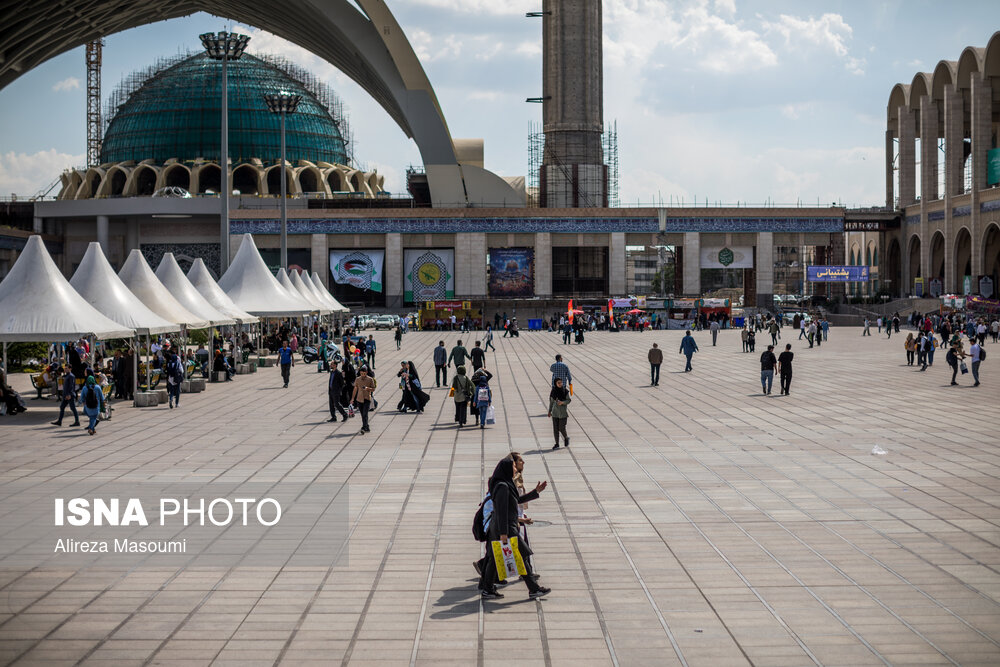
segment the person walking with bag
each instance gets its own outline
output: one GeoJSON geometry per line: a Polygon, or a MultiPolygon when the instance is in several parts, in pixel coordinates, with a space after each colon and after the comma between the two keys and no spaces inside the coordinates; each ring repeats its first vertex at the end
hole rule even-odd
{"type": "Polygon", "coordinates": [[[481,429],[484,429],[487,421],[488,415],[492,402],[492,394],[489,383],[493,376],[490,372],[483,368],[476,371],[472,377],[472,381],[475,386],[475,390],[473,394],[473,405],[481,429]]]}
{"type": "MultiPolygon", "coordinates": [[[[496,558],[493,557],[492,546],[495,541],[503,545],[510,545],[509,538],[517,536],[519,532],[518,515],[518,506],[536,499],[547,486],[546,480],[538,482],[534,490],[520,496],[514,482],[515,471],[522,472],[524,465],[523,458],[516,452],[501,460],[497,465],[489,481],[488,488],[493,504],[493,509],[487,532],[487,558],[479,584],[481,599],[498,599],[504,597],[496,588],[498,579],[496,558]]],[[[531,552],[527,545],[518,540],[518,550],[526,572],[521,578],[525,583],[531,599],[539,598],[551,592],[550,588],[540,586],[535,579],[530,562],[531,552]]]]}
{"type": "Polygon", "coordinates": [[[433,355],[433,360],[435,367],[435,384],[437,388],[447,384],[448,353],[443,340],[434,348],[433,355]]]}
{"type": "Polygon", "coordinates": [[[171,410],[176,406],[179,407],[179,401],[181,390],[181,383],[184,379],[184,368],[177,354],[171,352],[165,368],[167,377],[168,403],[171,410]]]}
{"type": "Polygon", "coordinates": [[[559,435],[562,434],[565,446],[568,447],[570,443],[567,433],[566,428],[568,420],[568,411],[567,406],[572,400],[567,389],[564,387],[562,379],[557,378],[550,392],[550,399],[548,411],[548,416],[553,420],[553,430],[555,442],[552,450],[560,448],[559,435]]]}
{"type": "Polygon", "coordinates": [[[87,431],[89,435],[94,435],[96,431],[96,426],[103,408],[104,402],[104,397],[102,389],[97,386],[95,377],[91,375],[87,377],[85,386],[81,391],[81,399],[83,403],[84,412],[87,416],[89,420],[87,431]]]}
{"type": "Polygon", "coordinates": [[[466,367],[462,365],[456,369],[456,374],[452,381],[451,388],[454,398],[456,411],[455,420],[459,427],[465,426],[467,422],[468,406],[473,397],[473,393],[475,388],[472,382],[466,375],[466,367]]]}

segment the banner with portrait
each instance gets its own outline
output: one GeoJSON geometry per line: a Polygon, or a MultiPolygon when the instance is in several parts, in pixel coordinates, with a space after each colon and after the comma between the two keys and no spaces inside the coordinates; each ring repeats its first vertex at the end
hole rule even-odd
{"type": "Polygon", "coordinates": [[[330,250],[330,267],[332,280],[336,283],[350,285],[359,289],[376,292],[383,292],[383,270],[385,253],[384,249],[352,249],[348,250],[330,250]]]}
{"type": "Polygon", "coordinates": [[[454,297],[455,287],[455,261],[454,249],[404,249],[404,302],[409,303],[450,299],[454,297]]]}
{"type": "Polygon", "coordinates": [[[490,248],[489,253],[489,277],[488,292],[491,297],[529,297],[534,296],[533,278],[534,274],[534,248],[490,248]]]}

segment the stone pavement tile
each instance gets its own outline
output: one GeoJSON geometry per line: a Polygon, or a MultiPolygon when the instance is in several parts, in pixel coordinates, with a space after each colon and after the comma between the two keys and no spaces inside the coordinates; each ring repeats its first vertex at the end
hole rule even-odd
{"type": "Polygon", "coordinates": [[[34,639],[39,639],[45,636],[71,616],[64,614],[45,614],[25,613],[16,615],[0,627],[0,641],[34,639]]]}
{"type": "Polygon", "coordinates": [[[159,645],[158,641],[142,640],[110,640],[100,646],[84,661],[83,665],[105,665],[109,664],[122,665],[134,664],[141,665],[150,657],[159,645]]]}
{"type": "Polygon", "coordinates": [[[48,640],[23,653],[17,662],[27,665],[69,665],[76,664],[96,646],[97,642],[88,640],[48,640]]]}
{"type": "Polygon", "coordinates": [[[129,617],[125,613],[96,613],[82,612],[71,617],[50,635],[55,639],[79,639],[83,640],[104,639],[123,622],[129,617]]]}

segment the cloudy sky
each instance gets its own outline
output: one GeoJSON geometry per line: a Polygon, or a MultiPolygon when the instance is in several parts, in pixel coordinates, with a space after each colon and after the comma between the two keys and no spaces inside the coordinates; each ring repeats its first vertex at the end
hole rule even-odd
{"type": "MultiPolygon", "coordinates": [[[[884,204],[883,158],[885,107],[892,84],[911,81],[916,71],[929,71],[941,59],[955,60],[966,45],[984,46],[1000,25],[1000,3],[995,0],[939,2],[932,0],[890,1],[604,0],[605,122],[618,124],[622,205],[660,201],[819,203],[884,204]]],[[[539,0],[390,0],[390,5],[422,61],[438,96],[454,137],[484,137],[487,168],[505,176],[527,172],[527,139],[532,123],[540,121],[540,107],[523,101],[541,94],[541,23],[523,14],[541,8],[539,0]]],[[[85,71],[82,47],[47,62],[0,91],[0,194],[32,194],[54,182],[61,170],[85,162],[85,71]]],[[[250,51],[285,54],[322,77],[340,94],[350,115],[360,162],[386,175],[386,189],[402,193],[406,165],[420,163],[417,148],[364,92],[327,63],[274,36],[223,18],[200,14],[115,34],[105,41],[103,79],[105,96],[125,74],[163,56],[199,48],[198,33],[235,27],[252,35],[250,51]]]]}

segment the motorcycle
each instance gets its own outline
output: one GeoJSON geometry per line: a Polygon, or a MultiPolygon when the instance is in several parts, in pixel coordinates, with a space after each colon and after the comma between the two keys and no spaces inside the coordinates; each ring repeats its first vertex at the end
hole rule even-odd
{"type": "MultiPolygon", "coordinates": [[[[309,364],[316,362],[320,359],[320,353],[318,349],[312,346],[307,346],[303,348],[301,353],[303,362],[309,364]]],[[[343,360],[340,352],[335,349],[326,349],[326,359],[329,364],[338,364],[343,360]]]]}

